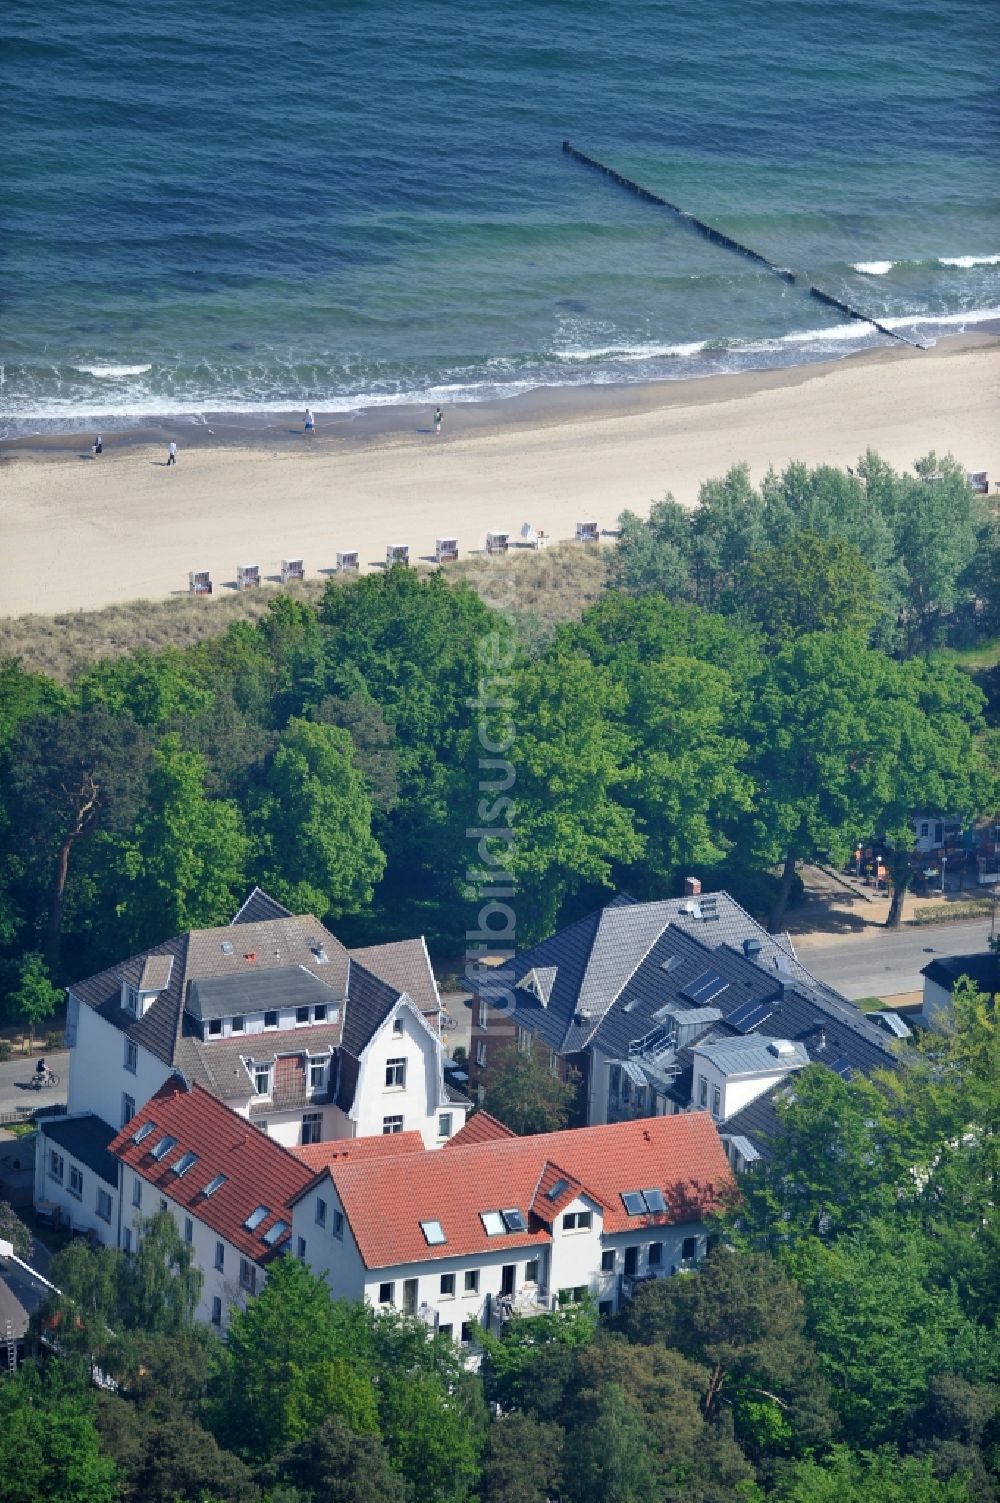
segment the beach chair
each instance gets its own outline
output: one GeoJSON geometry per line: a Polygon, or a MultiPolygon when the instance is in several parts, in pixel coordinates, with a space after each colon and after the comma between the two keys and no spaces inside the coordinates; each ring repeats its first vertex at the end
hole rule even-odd
{"type": "Polygon", "coordinates": [[[189,571],[189,592],[198,595],[212,595],[213,587],[209,571],[205,570],[189,571]]]}
{"type": "Polygon", "coordinates": [[[284,585],[290,581],[304,580],[304,562],[302,558],[296,559],[286,559],[281,561],[281,580],[284,585]]]}
{"type": "Polygon", "coordinates": [[[486,533],[486,555],[496,555],[507,554],[509,547],[509,532],[491,530],[486,533]]]}
{"type": "Polygon", "coordinates": [[[974,493],[986,495],[989,491],[988,476],[987,471],[980,471],[978,472],[967,472],[967,480],[974,493]]]}
{"type": "Polygon", "coordinates": [[[436,559],[439,564],[458,560],[458,546],[457,539],[451,538],[437,538],[436,543],[436,559]]]}
{"type": "Polygon", "coordinates": [[[391,568],[395,566],[408,567],[409,559],[409,545],[389,544],[386,550],[386,567],[391,568]]]}
{"type": "Polygon", "coordinates": [[[259,564],[247,564],[245,565],[237,565],[236,576],[237,589],[241,591],[251,588],[259,587],[261,582],[259,564]]]}
{"type": "Polygon", "coordinates": [[[578,521],[576,524],[576,540],[579,542],[599,542],[599,529],[597,523],[588,521],[582,522],[578,521]]]}
{"type": "Polygon", "coordinates": [[[359,551],[337,551],[337,573],[359,573],[359,551]]]}

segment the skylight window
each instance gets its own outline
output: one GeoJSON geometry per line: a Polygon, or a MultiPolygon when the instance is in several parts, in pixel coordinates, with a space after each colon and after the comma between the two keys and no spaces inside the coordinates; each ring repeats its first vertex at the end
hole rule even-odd
{"type": "Polygon", "coordinates": [[[155,1123],[147,1120],[136,1132],[133,1136],[132,1141],[136,1144],[141,1144],[156,1130],[155,1123]]]}
{"type": "Polygon", "coordinates": [[[623,1192],[621,1196],[626,1211],[630,1216],[643,1214],[646,1209],[645,1201],[641,1192],[637,1191],[623,1192]]]}
{"type": "Polygon", "coordinates": [[[488,1236],[504,1235],[506,1228],[503,1216],[500,1211],[492,1211],[479,1214],[485,1231],[488,1236]]]}
{"type": "Polygon", "coordinates": [[[268,1216],[270,1213],[268,1207],[260,1204],[246,1219],[243,1226],[250,1231],[255,1231],[268,1216]]]}
{"type": "Polygon", "coordinates": [[[646,1189],[626,1192],[622,1192],[621,1197],[626,1210],[630,1216],[641,1215],[646,1213],[659,1214],[665,1213],[668,1208],[663,1192],[656,1187],[646,1189]]]}
{"type": "Polygon", "coordinates": [[[151,1155],[155,1161],[161,1161],[172,1148],[176,1146],[177,1140],[174,1136],[166,1135],[151,1149],[151,1155]]]}
{"type": "Polygon", "coordinates": [[[440,1221],[436,1220],[430,1220],[419,1223],[428,1245],[437,1246],[446,1243],[447,1239],[440,1221]]]}
{"type": "Polygon", "coordinates": [[[226,1181],[227,1177],[224,1174],[220,1173],[213,1176],[203,1191],[205,1198],[210,1198],[226,1181]]]}
{"type": "Polygon", "coordinates": [[[511,1234],[526,1231],[526,1223],[523,1213],[517,1208],[503,1209],[501,1214],[505,1228],[511,1234]]]}
{"type": "Polygon", "coordinates": [[[234,954],[234,947],[231,941],[225,940],[221,942],[220,947],[223,954],[228,956],[234,954]]]}
{"type": "Polygon", "coordinates": [[[285,1234],[288,1230],[288,1223],[284,1220],[278,1220],[263,1236],[263,1240],[266,1245],[273,1247],[285,1234]]]}
{"type": "Polygon", "coordinates": [[[173,1167],[173,1172],[179,1177],[185,1175],[198,1161],[198,1156],[194,1153],[189,1151],[184,1153],[173,1167]]]}
{"type": "Polygon", "coordinates": [[[546,1192],[546,1198],[552,1201],[557,1200],[569,1186],[569,1182],[564,1178],[559,1178],[546,1192]]]}
{"type": "Polygon", "coordinates": [[[657,1188],[649,1188],[641,1191],[648,1211],[654,1214],[664,1213],[668,1208],[662,1191],[657,1188]]]}

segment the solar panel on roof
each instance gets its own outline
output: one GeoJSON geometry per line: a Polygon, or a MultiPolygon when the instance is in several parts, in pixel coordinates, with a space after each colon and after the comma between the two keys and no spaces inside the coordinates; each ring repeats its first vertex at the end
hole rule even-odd
{"type": "Polygon", "coordinates": [[[507,1231],[511,1233],[526,1231],[526,1222],[523,1213],[516,1208],[502,1210],[502,1217],[507,1231]]]}
{"type": "Polygon", "coordinates": [[[760,1002],[755,999],[750,999],[728,1015],[725,1020],[728,1025],[743,1033],[747,1033],[771,1015],[774,1010],[774,1002],[760,1002]]]}
{"type": "Polygon", "coordinates": [[[729,983],[716,971],[707,969],[681,990],[680,995],[698,1005],[703,1005],[709,1002],[727,988],[729,983]]]}
{"type": "Polygon", "coordinates": [[[667,1208],[665,1199],[661,1190],[657,1188],[648,1188],[641,1192],[647,1208],[651,1213],[657,1214],[665,1212],[667,1208]]]}
{"type": "Polygon", "coordinates": [[[621,1198],[627,1213],[631,1216],[643,1214],[646,1210],[646,1204],[643,1194],[637,1190],[628,1192],[622,1192],[621,1198]]]}

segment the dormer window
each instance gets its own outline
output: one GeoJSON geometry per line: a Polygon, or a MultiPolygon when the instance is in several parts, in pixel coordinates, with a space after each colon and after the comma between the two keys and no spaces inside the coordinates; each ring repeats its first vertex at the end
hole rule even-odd
{"type": "Polygon", "coordinates": [[[221,1018],[208,1020],[206,1036],[211,1037],[216,1037],[221,1036],[223,1029],[223,1023],[221,1018]]]}
{"type": "Polygon", "coordinates": [[[313,1010],[314,1022],[324,1022],[327,1018],[327,1008],[326,1004],[316,1004],[313,1010]]]}
{"type": "Polygon", "coordinates": [[[320,1091],[325,1087],[327,1076],[328,1060],[324,1057],[319,1058],[310,1058],[309,1063],[309,1083],[311,1091],[320,1091]]]}
{"type": "Polygon", "coordinates": [[[265,1029],[275,1029],[278,1027],[279,1017],[277,1010],[270,1010],[264,1012],[264,1020],[263,1025],[265,1029]]]}
{"type": "Polygon", "coordinates": [[[134,1016],[138,1017],[140,1014],[140,1006],[139,993],[137,989],[127,983],[123,983],[123,992],[122,999],[124,1008],[134,1016]]]}
{"type": "Polygon", "coordinates": [[[231,1024],[231,1032],[235,1034],[245,1032],[245,1017],[241,1015],[232,1017],[231,1024]]]}
{"type": "Polygon", "coordinates": [[[295,1020],[296,1026],[307,1025],[310,1021],[310,1010],[309,1006],[301,1006],[296,1008],[295,1015],[295,1020]]]}
{"type": "Polygon", "coordinates": [[[272,1067],[269,1063],[259,1064],[255,1063],[252,1068],[255,1095],[266,1096],[271,1093],[272,1067]]]}

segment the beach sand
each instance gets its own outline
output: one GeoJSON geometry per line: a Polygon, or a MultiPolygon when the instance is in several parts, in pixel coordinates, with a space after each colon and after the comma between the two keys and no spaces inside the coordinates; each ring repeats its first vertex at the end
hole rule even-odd
{"type": "Polygon", "coordinates": [[[878,349],[825,365],[645,386],[552,389],[509,401],[449,408],[441,438],[434,437],[429,407],[320,419],[316,437],[302,436],[300,415],[244,425],[230,415],[204,427],[157,425],[138,434],[105,435],[104,455],[95,460],[78,438],[9,442],[0,447],[0,614],[59,613],[185,592],[190,568],[209,569],[217,592],[233,587],[237,563],[257,563],[264,579],[278,575],[281,557],[303,557],[309,577],[334,566],[337,550],[358,549],[364,569],[382,566],[387,543],[408,543],[412,562],[433,558],[436,536],[457,536],[462,553],[483,550],[487,528],[507,529],[515,540],[525,520],[557,539],[572,537],[578,519],[612,530],[624,508],[642,513],[668,490],[683,504],[694,504],[700,483],[745,460],[755,480],[792,460],[852,466],[868,447],[901,469],[932,448],[1000,481],[1000,338],[977,333],[943,342],[932,350],[878,349]],[[179,463],[166,467],[167,438],[179,441],[179,463]]]}

